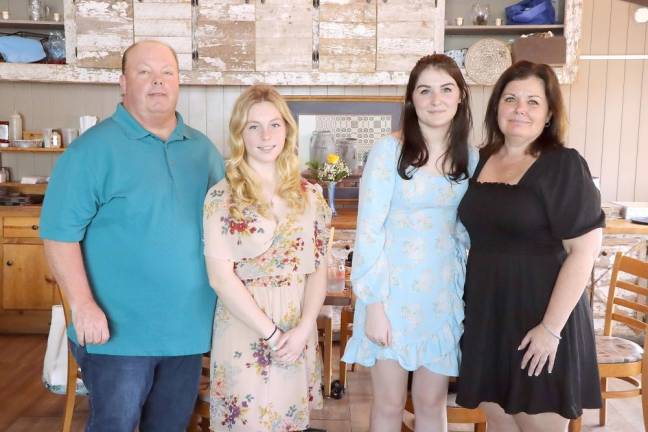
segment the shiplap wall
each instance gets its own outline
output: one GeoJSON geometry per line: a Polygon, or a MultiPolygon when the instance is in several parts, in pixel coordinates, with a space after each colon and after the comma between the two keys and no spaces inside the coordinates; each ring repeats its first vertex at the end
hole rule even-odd
{"type": "MultiPolygon", "coordinates": [[[[648,201],[648,142],[648,60],[580,60],[578,78],[573,84],[562,87],[570,122],[568,145],[579,150],[587,159],[593,175],[601,177],[602,194],[605,200],[627,200],[648,201]]],[[[78,116],[89,113],[104,119],[111,114],[120,98],[118,85],[85,85],[0,82],[0,119],[6,119],[15,109],[24,115],[25,130],[38,130],[45,127],[78,127],[78,116]]],[[[620,0],[584,0],[583,31],[579,54],[648,54],[648,25],[635,23],[632,16],[637,6],[620,0]]],[[[204,132],[222,149],[226,143],[228,119],[233,103],[244,87],[232,86],[182,87],[178,108],[188,124],[204,132]]],[[[405,88],[392,86],[374,87],[314,87],[280,87],[282,94],[308,95],[402,95],[405,88]]],[[[12,167],[15,177],[26,175],[48,175],[56,157],[50,155],[2,154],[3,165],[12,167]]],[[[473,143],[479,143],[482,135],[481,126],[491,87],[471,87],[472,105],[476,128],[472,134],[473,143]]]]}

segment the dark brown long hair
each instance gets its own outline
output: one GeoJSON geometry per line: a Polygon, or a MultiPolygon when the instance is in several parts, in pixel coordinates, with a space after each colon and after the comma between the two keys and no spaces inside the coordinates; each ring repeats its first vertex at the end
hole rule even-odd
{"type": "Polygon", "coordinates": [[[469,160],[468,145],[468,137],[472,124],[472,120],[468,87],[459,68],[451,58],[442,54],[433,54],[420,58],[409,75],[404,104],[401,116],[402,138],[402,146],[399,158],[397,171],[401,178],[408,180],[412,178],[412,172],[411,167],[418,168],[425,165],[429,159],[429,153],[419,125],[419,121],[413,102],[413,95],[420,76],[427,68],[434,68],[444,71],[454,79],[460,91],[460,101],[455,115],[447,132],[448,147],[442,158],[442,167],[446,167],[446,162],[450,160],[450,167],[449,172],[445,173],[451,180],[456,182],[469,177],[468,164],[469,160]]]}
{"type": "Polygon", "coordinates": [[[485,118],[486,139],[484,145],[484,150],[488,155],[496,153],[504,144],[504,136],[498,124],[498,107],[503,92],[507,84],[512,81],[526,79],[530,77],[535,77],[543,81],[550,117],[548,125],[544,128],[540,136],[530,145],[528,151],[532,156],[537,156],[544,151],[553,148],[564,147],[564,138],[567,121],[559,82],[552,68],[545,64],[539,64],[526,61],[520,61],[509,67],[500,77],[494,87],[488,103],[485,118]]]}

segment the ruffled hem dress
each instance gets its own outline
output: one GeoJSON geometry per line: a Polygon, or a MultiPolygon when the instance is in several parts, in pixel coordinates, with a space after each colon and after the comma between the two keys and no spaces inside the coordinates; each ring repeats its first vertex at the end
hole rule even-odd
{"type": "MultiPolygon", "coordinates": [[[[204,211],[205,257],[234,261],[234,270],[261,309],[284,331],[294,328],[300,321],[307,279],[325,260],[330,221],[330,212],[322,196],[320,187],[303,181],[302,185],[307,193],[309,204],[303,214],[290,216],[280,221],[264,217],[253,208],[244,209],[242,220],[230,217],[230,190],[227,181],[223,180],[211,188],[206,197],[204,211]]],[[[302,356],[294,364],[284,364],[275,360],[268,343],[246,324],[231,314],[223,302],[218,301],[215,314],[211,356],[210,421],[212,431],[263,432],[295,431],[307,429],[309,425],[309,410],[323,407],[321,387],[322,367],[315,324],[302,356]]]]}
{"type": "MultiPolygon", "coordinates": [[[[559,272],[567,256],[561,240],[575,238],[604,225],[599,193],[594,185],[586,163],[576,150],[562,148],[543,152],[516,185],[497,183],[482,183],[472,180],[459,209],[459,215],[470,235],[471,245],[468,261],[464,298],[466,307],[462,348],[463,352],[457,401],[462,406],[473,408],[484,402],[497,402],[508,414],[553,412],[570,419],[580,417],[583,408],[599,408],[601,404],[592,317],[586,294],[581,297],[562,329],[553,371],[550,375],[545,368],[539,376],[530,377],[520,368],[524,351],[516,350],[526,333],[542,321],[559,272]]],[[[483,154],[473,178],[477,177],[488,157],[483,154]]]]}
{"type": "MultiPolygon", "coordinates": [[[[453,182],[444,176],[436,176],[420,170],[413,171],[412,180],[404,180],[396,172],[401,143],[390,135],[378,141],[370,152],[361,181],[357,228],[351,279],[354,293],[357,297],[354,315],[354,332],[346,347],[342,361],[372,367],[378,359],[396,360],[404,370],[413,371],[422,366],[433,372],[449,376],[457,376],[460,359],[459,343],[463,328],[463,290],[468,237],[457,217],[457,207],[467,188],[468,179],[453,182]],[[392,329],[393,341],[391,346],[383,347],[371,342],[364,333],[367,304],[383,302],[392,329]]],[[[471,154],[470,173],[476,164],[477,156],[475,152],[471,154]]]]}

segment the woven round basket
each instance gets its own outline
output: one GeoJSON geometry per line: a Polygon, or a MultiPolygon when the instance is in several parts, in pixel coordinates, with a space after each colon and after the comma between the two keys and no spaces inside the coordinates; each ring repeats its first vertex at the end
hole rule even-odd
{"type": "Polygon", "coordinates": [[[488,85],[493,85],[499,77],[512,63],[509,47],[503,42],[495,39],[487,38],[480,40],[471,46],[465,56],[465,67],[467,75],[477,84],[488,85]]]}

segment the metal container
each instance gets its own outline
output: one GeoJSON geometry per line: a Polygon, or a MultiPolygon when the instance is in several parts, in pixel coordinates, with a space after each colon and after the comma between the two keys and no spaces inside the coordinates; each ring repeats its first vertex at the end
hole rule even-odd
{"type": "Polygon", "coordinates": [[[352,173],[354,172],[358,166],[357,155],[357,138],[347,137],[345,138],[339,138],[336,143],[336,152],[343,160],[352,173]]]}
{"type": "Polygon", "coordinates": [[[310,145],[310,161],[314,161],[320,163],[325,163],[328,153],[335,153],[336,149],[334,136],[330,131],[326,130],[314,131],[311,136],[310,145]]]}

